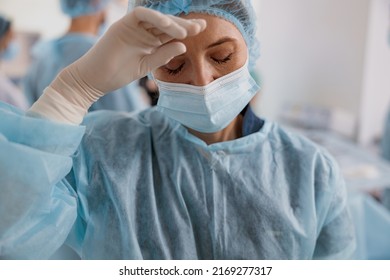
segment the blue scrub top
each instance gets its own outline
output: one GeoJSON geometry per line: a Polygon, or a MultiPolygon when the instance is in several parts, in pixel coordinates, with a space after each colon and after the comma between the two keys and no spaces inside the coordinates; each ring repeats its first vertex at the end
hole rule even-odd
{"type": "Polygon", "coordinates": [[[189,133],[185,127],[154,109],[149,109],[137,114],[118,113],[105,111],[92,112],[86,117],[82,126],[71,126],[25,116],[9,106],[1,105],[0,110],[0,176],[3,182],[0,210],[8,215],[0,215],[0,258],[48,258],[60,246],[65,243],[70,246],[84,259],[339,259],[352,257],[355,246],[354,232],[346,201],[346,190],[337,165],[327,152],[307,139],[289,132],[272,122],[260,120],[249,110],[244,119],[244,137],[235,140],[209,145],[189,133]]]}

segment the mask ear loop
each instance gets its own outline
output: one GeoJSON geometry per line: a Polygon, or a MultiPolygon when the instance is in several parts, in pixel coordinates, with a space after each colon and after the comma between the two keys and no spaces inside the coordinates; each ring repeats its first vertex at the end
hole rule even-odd
{"type": "MultiPolygon", "coordinates": [[[[250,106],[251,102],[250,100],[247,105],[243,108],[239,114],[240,115],[243,117],[245,117],[246,113],[248,110],[248,109],[251,105],[250,106]]],[[[250,58],[249,49],[247,46],[247,59],[244,65],[246,65],[247,69],[247,70],[251,76],[252,76],[249,69],[249,60],[250,58]]],[[[253,100],[253,99],[259,92],[258,90],[254,96],[253,96],[251,100],[253,100]]]]}

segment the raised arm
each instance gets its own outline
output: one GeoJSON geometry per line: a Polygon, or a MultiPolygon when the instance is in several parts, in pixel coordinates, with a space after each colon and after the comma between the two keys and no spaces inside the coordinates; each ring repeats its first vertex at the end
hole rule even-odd
{"type": "Polygon", "coordinates": [[[111,26],[105,34],[93,48],[78,60],[63,70],[45,91],[43,95],[32,107],[29,111],[30,114],[65,123],[80,124],[88,109],[92,104],[106,93],[112,91],[146,75],[150,71],[169,62],[172,58],[185,52],[185,45],[173,40],[181,39],[198,34],[205,28],[206,24],[204,20],[187,20],[172,16],[163,14],[153,10],[142,7],[138,7],[111,26]]]}
{"type": "Polygon", "coordinates": [[[26,117],[24,113],[0,102],[0,231],[0,259],[45,259],[50,257],[64,242],[74,223],[77,213],[77,195],[73,188],[64,178],[72,168],[72,157],[78,146],[84,134],[85,127],[57,123],[42,119],[26,117]]]}

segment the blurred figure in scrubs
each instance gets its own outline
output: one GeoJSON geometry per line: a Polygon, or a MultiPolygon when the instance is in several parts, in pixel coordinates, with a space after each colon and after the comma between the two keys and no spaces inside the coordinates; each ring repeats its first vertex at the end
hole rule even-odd
{"type": "MultiPolygon", "coordinates": [[[[390,105],[388,111],[386,118],[382,137],[381,142],[381,151],[382,157],[389,161],[390,161],[390,105]]],[[[383,191],[383,192],[381,196],[381,200],[383,204],[386,208],[390,210],[390,186],[383,191]]],[[[387,41],[389,49],[390,49],[390,18],[389,21],[387,35],[387,41]]],[[[389,8],[389,14],[390,12],[390,6],[389,8]]]]}
{"type": "MultiPolygon", "coordinates": [[[[32,54],[33,62],[26,75],[24,82],[24,88],[25,94],[31,105],[39,98],[45,89],[62,69],[77,60],[89,50],[94,45],[105,28],[106,15],[108,6],[110,0],[60,0],[61,8],[63,12],[71,18],[70,25],[66,34],[59,38],[52,40],[38,43],[33,49],[32,54]]],[[[104,109],[122,111],[132,111],[144,109],[148,107],[148,101],[143,96],[136,82],[114,91],[98,101],[89,108],[89,111],[104,109]]]]}
{"type": "MultiPolygon", "coordinates": [[[[384,131],[382,136],[381,147],[381,153],[383,157],[384,158],[389,161],[390,161],[390,111],[389,109],[385,123],[384,131]]],[[[390,185],[389,188],[385,189],[382,193],[381,198],[382,203],[384,204],[386,208],[390,210],[390,185]]],[[[390,34],[389,36],[389,45],[390,43],[390,34]]]]}
{"type": "Polygon", "coordinates": [[[3,71],[3,67],[2,62],[7,60],[8,61],[13,59],[17,56],[18,52],[18,46],[14,39],[14,35],[12,27],[11,21],[5,17],[0,15],[0,100],[7,103],[24,110],[28,109],[28,104],[22,92],[7,76],[3,71]]]}
{"type": "Polygon", "coordinates": [[[256,36],[256,20],[250,0],[131,0],[128,14],[111,26],[88,53],[62,71],[25,115],[11,111],[0,103],[0,162],[1,193],[0,200],[0,216],[0,258],[47,258],[63,243],[75,250],[82,259],[343,259],[352,257],[355,249],[354,230],[347,206],[346,188],[338,166],[328,153],[307,139],[284,130],[281,126],[255,116],[249,104],[260,88],[250,73],[259,54],[256,36]],[[159,97],[156,106],[134,114],[103,111],[87,114],[87,108],[108,92],[145,76],[150,75],[158,85],[159,97]]]}

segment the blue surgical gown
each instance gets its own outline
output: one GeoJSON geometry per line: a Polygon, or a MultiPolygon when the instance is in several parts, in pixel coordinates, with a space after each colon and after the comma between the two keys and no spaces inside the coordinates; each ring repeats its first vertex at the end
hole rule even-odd
{"type": "MultiPolygon", "coordinates": [[[[34,46],[32,53],[33,60],[23,80],[23,86],[26,97],[31,105],[41,96],[44,90],[54,79],[61,70],[78,59],[88,51],[97,41],[98,37],[93,36],[80,33],[69,33],[61,37],[48,41],[40,42],[34,46]]],[[[126,86],[104,96],[91,106],[90,111],[100,110],[133,111],[142,110],[148,107],[147,103],[142,97],[136,81],[126,86]]]]}
{"type": "Polygon", "coordinates": [[[355,248],[354,232],[347,207],[345,186],[334,160],[322,149],[306,139],[288,132],[273,122],[259,120],[249,109],[244,120],[243,137],[235,140],[208,145],[188,132],[185,127],[153,108],[137,114],[103,111],[92,112],[86,117],[82,126],[73,126],[25,116],[14,108],[3,104],[0,108],[0,166],[1,189],[0,206],[0,258],[47,258],[64,243],[72,248],[84,259],[333,259],[350,258],[355,248]]]}

